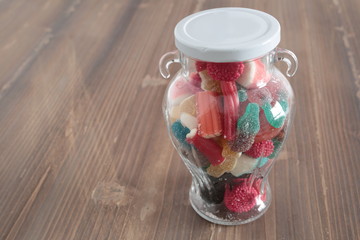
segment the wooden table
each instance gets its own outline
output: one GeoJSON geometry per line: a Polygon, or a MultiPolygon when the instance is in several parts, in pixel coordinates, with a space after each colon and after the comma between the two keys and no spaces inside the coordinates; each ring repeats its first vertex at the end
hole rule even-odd
{"type": "Polygon", "coordinates": [[[360,0],[249,1],[227,1],[111,0],[2,0],[0,7],[0,239],[25,239],[29,240],[54,239],[269,239],[360,239],[360,41],[360,0]],[[195,11],[222,6],[237,6],[255,8],[273,14],[282,23],[282,37],[281,46],[293,50],[299,58],[300,65],[297,75],[290,80],[297,98],[297,113],[289,139],[270,176],[270,181],[273,191],[273,202],[267,213],[257,221],[242,226],[228,227],[212,224],[199,217],[188,203],[188,193],[191,177],[173,148],[168,138],[161,111],[161,104],[167,81],[160,78],[157,65],[162,54],[174,49],[173,28],[179,20],[195,11]]]}

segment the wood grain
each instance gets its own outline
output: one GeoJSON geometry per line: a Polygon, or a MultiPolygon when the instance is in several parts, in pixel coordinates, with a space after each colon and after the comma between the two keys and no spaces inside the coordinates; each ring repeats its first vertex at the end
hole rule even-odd
{"type": "Polygon", "coordinates": [[[360,177],[360,41],[360,1],[354,0],[255,1],[245,0],[206,1],[130,0],[64,0],[1,0],[0,5],[0,160],[0,239],[220,239],[360,239],[360,177]],[[235,6],[255,8],[273,14],[282,24],[282,47],[293,50],[299,58],[300,66],[297,74],[291,81],[297,100],[297,113],[287,144],[270,175],[270,181],[273,192],[273,202],[267,213],[257,221],[242,226],[228,227],[212,224],[200,218],[189,205],[188,194],[191,178],[169,141],[161,111],[161,104],[167,81],[161,79],[157,69],[157,63],[162,54],[174,49],[173,30],[177,22],[185,16],[200,10],[224,6],[235,6]]]}

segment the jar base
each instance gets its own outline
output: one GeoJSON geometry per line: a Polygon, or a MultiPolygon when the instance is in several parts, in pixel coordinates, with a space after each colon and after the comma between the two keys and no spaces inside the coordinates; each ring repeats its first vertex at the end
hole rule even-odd
{"type": "Polygon", "coordinates": [[[257,197],[256,204],[250,211],[246,212],[239,213],[233,212],[229,210],[225,207],[223,203],[217,204],[209,203],[201,197],[193,183],[190,189],[189,194],[189,198],[192,208],[203,218],[208,221],[216,224],[225,225],[239,225],[248,223],[253,221],[261,217],[267,210],[270,205],[271,201],[271,191],[270,187],[268,183],[265,184],[266,200],[262,202],[263,195],[260,195],[257,197]]]}

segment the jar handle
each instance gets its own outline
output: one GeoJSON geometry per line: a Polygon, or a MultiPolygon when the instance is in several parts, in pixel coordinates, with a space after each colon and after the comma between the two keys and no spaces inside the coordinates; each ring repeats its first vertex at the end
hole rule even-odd
{"type": "Polygon", "coordinates": [[[159,63],[159,70],[163,78],[167,79],[170,78],[170,74],[169,67],[172,63],[180,63],[179,53],[176,49],[175,51],[169,52],[163,55],[160,60],[159,63]]]}
{"type": "Polygon", "coordinates": [[[298,66],[298,61],[296,56],[292,51],[285,49],[280,48],[276,48],[275,51],[275,62],[282,61],[286,63],[287,65],[287,69],[286,74],[288,77],[292,77],[296,73],[298,66]]]}

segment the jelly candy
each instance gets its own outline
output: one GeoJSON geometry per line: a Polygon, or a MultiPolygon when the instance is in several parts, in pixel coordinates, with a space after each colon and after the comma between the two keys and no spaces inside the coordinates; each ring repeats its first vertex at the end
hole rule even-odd
{"type": "Polygon", "coordinates": [[[207,69],[209,76],[210,76],[214,79],[220,81],[234,81],[243,73],[244,69],[244,64],[240,62],[234,62],[216,63],[211,62],[207,63],[207,69]]]}
{"type": "Polygon", "coordinates": [[[270,154],[269,158],[265,157],[262,157],[258,159],[258,167],[260,168],[264,166],[268,161],[271,155],[270,154]]]}
{"type": "Polygon", "coordinates": [[[242,154],[241,157],[236,160],[236,164],[233,170],[231,170],[231,174],[235,176],[236,177],[238,177],[242,175],[247,173],[251,173],[255,168],[258,162],[258,160],[242,154]]]}
{"type": "Polygon", "coordinates": [[[212,176],[214,177],[218,177],[222,176],[225,172],[230,172],[234,168],[236,163],[236,159],[240,157],[241,155],[241,153],[233,152],[228,145],[224,139],[221,140],[223,148],[222,151],[222,155],[225,159],[223,163],[219,165],[215,166],[211,165],[209,166],[211,167],[207,168],[207,173],[212,176]]]}
{"type": "Polygon", "coordinates": [[[264,86],[269,80],[270,78],[269,73],[268,75],[265,67],[261,60],[254,60],[256,61],[245,62],[244,65],[244,71],[236,81],[242,86],[248,89],[256,88],[264,86]]]}
{"type": "Polygon", "coordinates": [[[249,102],[256,103],[260,106],[261,106],[266,103],[271,103],[272,101],[272,96],[269,90],[265,87],[257,89],[255,89],[248,90],[247,93],[247,94],[249,102]]]}
{"type": "Polygon", "coordinates": [[[275,139],[272,140],[274,147],[273,153],[271,155],[267,156],[271,159],[275,157],[276,157],[276,156],[280,150],[282,145],[283,141],[279,140],[275,138],[275,139]]]}
{"type": "Polygon", "coordinates": [[[238,97],[240,102],[245,102],[248,98],[247,93],[245,89],[240,89],[238,92],[238,97]]]}
{"type": "Polygon", "coordinates": [[[198,87],[192,84],[184,78],[183,78],[176,80],[170,87],[169,92],[169,96],[170,104],[174,106],[179,104],[186,98],[194,94],[199,91],[203,91],[198,87]]]}
{"type": "Polygon", "coordinates": [[[213,165],[215,166],[221,164],[225,159],[222,155],[222,150],[221,148],[214,140],[210,139],[206,139],[202,137],[197,133],[196,129],[193,129],[186,137],[186,141],[191,144],[195,146],[203,155],[207,157],[209,162],[213,165]]]}
{"type": "Polygon", "coordinates": [[[219,93],[221,93],[221,91],[220,82],[211,78],[207,73],[207,71],[201,71],[203,72],[199,72],[199,74],[201,78],[201,87],[203,90],[212,91],[219,93]]]}
{"type": "Polygon", "coordinates": [[[182,125],[180,122],[181,121],[177,121],[172,124],[171,129],[173,133],[173,134],[180,143],[187,147],[191,147],[190,146],[186,141],[186,135],[190,133],[190,130],[182,125]]]}
{"type": "Polygon", "coordinates": [[[238,118],[238,114],[239,102],[238,94],[235,82],[223,81],[219,84],[221,84],[221,88],[223,93],[224,101],[224,138],[228,140],[234,140],[236,136],[236,122],[238,118]]]}
{"type": "Polygon", "coordinates": [[[248,151],[244,152],[244,154],[254,158],[264,157],[268,157],[273,152],[274,148],[273,142],[270,140],[264,140],[266,141],[258,142],[254,143],[248,151]]]}
{"type": "Polygon", "coordinates": [[[182,124],[183,125],[188,128],[191,129],[196,129],[198,125],[197,118],[187,113],[184,112],[180,114],[180,120],[182,124]]]}
{"type": "Polygon", "coordinates": [[[219,107],[218,98],[214,92],[208,91],[204,91],[202,92],[197,92],[196,96],[197,118],[198,122],[199,135],[205,138],[208,138],[222,135],[222,127],[220,111],[219,107]]]}
{"type": "Polygon", "coordinates": [[[177,106],[175,106],[171,107],[170,112],[169,110],[169,115],[171,123],[173,123],[180,118],[180,108],[178,104],[177,106]]]}
{"type": "Polygon", "coordinates": [[[273,107],[269,102],[266,102],[262,107],[263,110],[266,118],[270,125],[274,127],[275,128],[281,128],[283,125],[286,117],[286,113],[283,108],[283,104],[287,109],[287,103],[284,101],[282,101],[282,105],[279,102],[276,102],[273,107]]]}
{"type": "Polygon", "coordinates": [[[240,183],[232,186],[232,188],[228,183],[225,187],[224,201],[224,205],[231,211],[239,213],[251,211],[250,210],[255,206],[256,202],[255,200],[258,195],[258,191],[252,186],[248,186],[246,182],[247,181],[241,181],[240,183]]]}
{"type": "Polygon", "coordinates": [[[259,116],[260,122],[260,129],[258,133],[255,138],[255,142],[260,142],[265,140],[269,140],[273,138],[279,134],[282,130],[282,128],[274,128],[274,127],[270,125],[265,116],[263,109],[260,109],[260,118],[259,116]]]}
{"type": "Polygon", "coordinates": [[[251,148],[252,144],[254,143],[255,137],[256,136],[247,133],[243,133],[241,132],[237,135],[236,139],[230,142],[231,148],[231,150],[238,152],[242,152],[246,151],[251,148]]]}
{"type": "Polygon", "coordinates": [[[191,115],[192,116],[196,117],[196,99],[195,95],[191,95],[182,101],[179,107],[180,114],[181,113],[187,113],[191,115]]]}
{"type": "Polygon", "coordinates": [[[240,117],[237,123],[237,130],[243,133],[247,133],[255,136],[258,132],[260,128],[259,117],[259,107],[257,104],[253,103],[249,103],[246,108],[244,115],[240,117]]]}

